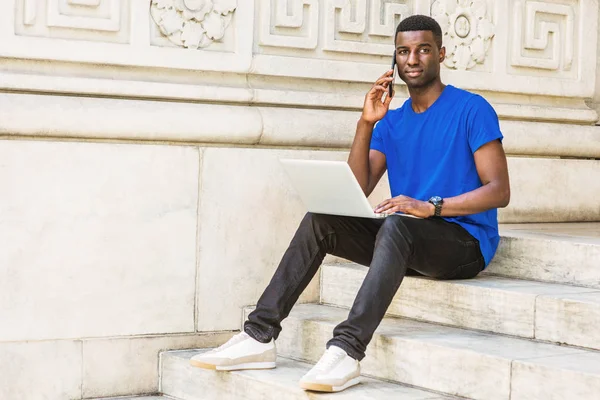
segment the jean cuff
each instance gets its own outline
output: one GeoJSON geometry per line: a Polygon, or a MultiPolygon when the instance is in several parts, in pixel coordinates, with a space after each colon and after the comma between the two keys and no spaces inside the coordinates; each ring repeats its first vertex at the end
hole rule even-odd
{"type": "Polygon", "coordinates": [[[254,339],[262,343],[269,343],[272,339],[272,335],[263,332],[259,329],[255,327],[248,323],[244,323],[244,332],[254,339]]]}

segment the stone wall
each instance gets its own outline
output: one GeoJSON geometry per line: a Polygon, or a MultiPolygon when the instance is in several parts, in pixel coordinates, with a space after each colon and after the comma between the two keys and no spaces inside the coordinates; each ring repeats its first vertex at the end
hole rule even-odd
{"type": "Polygon", "coordinates": [[[595,88],[595,93],[592,102],[592,108],[596,108],[596,111],[600,113],[600,29],[598,32],[598,37],[597,42],[598,46],[597,57],[596,77],[595,88]]]}
{"type": "MultiPolygon", "coordinates": [[[[242,306],[256,303],[305,210],[278,164],[278,157],[346,159],[366,90],[389,67],[395,24],[412,13],[434,15],[444,27],[449,56],[443,70],[444,82],[483,94],[499,113],[511,170],[513,201],[500,217],[505,222],[600,221],[600,160],[600,132],[593,125],[599,114],[586,105],[595,95],[598,2],[593,0],[495,1],[431,0],[255,0],[188,1],[184,0],[9,0],[0,2],[0,185],[3,189],[0,213],[0,358],[7,361],[0,368],[0,398],[69,399],[156,392],[156,356],[159,349],[213,346],[239,328],[242,306]]],[[[301,301],[316,301],[319,293],[318,276],[301,301]]],[[[399,81],[393,107],[400,107],[408,92],[399,81]]],[[[384,180],[370,200],[376,202],[388,195],[384,180]]]]}

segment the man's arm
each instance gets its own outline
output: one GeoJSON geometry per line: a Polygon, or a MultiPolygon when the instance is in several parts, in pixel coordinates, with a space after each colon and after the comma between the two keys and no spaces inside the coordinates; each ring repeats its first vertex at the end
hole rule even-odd
{"type": "Polygon", "coordinates": [[[357,129],[348,160],[349,165],[357,179],[363,191],[367,197],[370,195],[386,170],[386,158],[384,154],[376,150],[371,150],[370,145],[372,134],[374,124],[365,121],[361,118],[357,125],[357,129]]]}
{"type": "MultiPolygon", "coordinates": [[[[461,216],[479,213],[490,209],[506,207],[510,201],[510,187],[507,160],[502,145],[498,139],[481,146],[474,154],[475,162],[478,174],[483,185],[477,189],[458,196],[444,199],[442,210],[441,216],[461,216]]],[[[430,209],[434,210],[433,204],[430,209]]]]}
{"type": "MultiPolygon", "coordinates": [[[[510,200],[510,187],[506,156],[499,140],[494,140],[482,146],[474,153],[476,168],[482,184],[479,188],[458,196],[444,199],[441,216],[448,217],[470,215],[486,211],[490,209],[506,207],[510,200]]],[[[435,208],[431,203],[414,199],[406,196],[399,196],[382,202],[374,211],[380,213],[388,213],[401,212],[424,218],[434,216],[435,208]]]]}
{"type": "Polygon", "coordinates": [[[384,154],[375,150],[370,150],[370,145],[375,124],[384,117],[388,110],[392,97],[386,95],[384,101],[383,98],[392,79],[393,70],[389,70],[377,80],[366,96],[361,117],[357,124],[357,129],[348,159],[348,163],[362,189],[366,196],[370,195],[376,185],[383,175],[386,169],[386,159],[384,154]]]}

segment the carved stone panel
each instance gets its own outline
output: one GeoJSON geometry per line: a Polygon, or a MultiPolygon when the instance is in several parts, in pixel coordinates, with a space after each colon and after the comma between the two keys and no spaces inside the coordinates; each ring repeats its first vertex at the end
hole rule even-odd
{"type": "Polygon", "coordinates": [[[392,53],[395,29],[400,20],[415,13],[415,2],[422,3],[430,0],[263,0],[260,5],[259,45],[272,47],[317,50],[318,57],[330,58],[333,53],[371,55],[388,55],[392,53]]]}
{"type": "Polygon", "coordinates": [[[431,16],[436,19],[442,28],[444,35],[443,41],[446,51],[445,66],[452,69],[465,70],[474,68],[478,64],[483,64],[488,55],[490,46],[495,33],[495,26],[492,19],[491,8],[487,0],[434,0],[431,9],[431,16]]]}
{"type": "Polygon", "coordinates": [[[325,40],[324,49],[329,51],[378,55],[391,55],[393,48],[393,40],[396,26],[400,21],[413,13],[412,0],[326,0],[324,32],[325,40]]]}
{"type": "Polygon", "coordinates": [[[595,76],[595,59],[582,53],[582,38],[588,38],[594,47],[598,20],[598,0],[312,0],[258,0],[256,13],[258,41],[254,47],[253,72],[263,75],[289,76],[350,81],[366,81],[380,75],[383,68],[388,68],[392,52],[395,28],[402,19],[415,14],[430,15],[439,22],[444,34],[444,45],[447,51],[442,73],[445,80],[458,86],[483,91],[505,91],[557,96],[589,96],[591,89],[587,82],[595,76]]]}
{"type": "Polygon", "coordinates": [[[0,58],[37,60],[147,68],[152,67],[168,70],[212,71],[345,82],[370,82],[390,66],[395,28],[402,19],[414,14],[432,15],[443,28],[447,55],[442,73],[444,81],[467,89],[577,98],[592,97],[594,88],[592,82],[596,74],[595,52],[598,22],[598,0],[168,0],[0,0],[0,58]]]}
{"type": "MultiPolygon", "coordinates": [[[[195,49],[208,47],[216,42],[223,43],[225,37],[237,6],[237,0],[151,0],[151,15],[161,34],[174,44],[181,47],[195,49]]],[[[156,40],[153,44],[160,44],[156,40]]]]}
{"type": "Polygon", "coordinates": [[[17,18],[14,31],[18,35],[112,42],[123,43],[129,41],[130,13],[130,0],[18,0],[16,6],[17,18]]]}
{"type": "Polygon", "coordinates": [[[544,73],[548,75],[567,77],[577,77],[576,67],[578,54],[577,49],[580,38],[576,29],[581,26],[580,5],[578,0],[558,2],[523,0],[515,0],[510,10],[512,14],[512,36],[510,56],[510,64],[515,72],[521,74],[537,74],[544,73]]]}
{"type": "Polygon", "coordinates": [[[247,72],[251,67],[254,19],[254,0],[16,0],[0,1],[0,58],[47,60],[104,65],[118,65],[132,67],[156,67],[177,70],[217,71],[222,72],[247,72]]]}
{"type": "Polygon", "coordinates": [[[319,4],[318,0],[297,0],[291,1],[267,0],[262,3],[260,14],[261,23],[259,26],[260,31],[259,36],[259,44],[263,46],[269,46],[285,48],[314,49],[317,47],[319,30],[319,4]]]}

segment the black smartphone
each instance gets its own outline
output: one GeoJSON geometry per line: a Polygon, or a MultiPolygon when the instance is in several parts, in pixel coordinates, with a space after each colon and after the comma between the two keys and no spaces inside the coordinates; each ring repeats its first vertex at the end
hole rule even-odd
{"type": "Polygon", "coordinates": [[[393,71],[392,77],[392,81],[389,84],[388,88],[389,92],[389,96],[392,97],[393,95],[393,86],[395,78],[396,72],[396,50],[394,50],[393,55],[392,65],[391,68],[393,71]]]}

